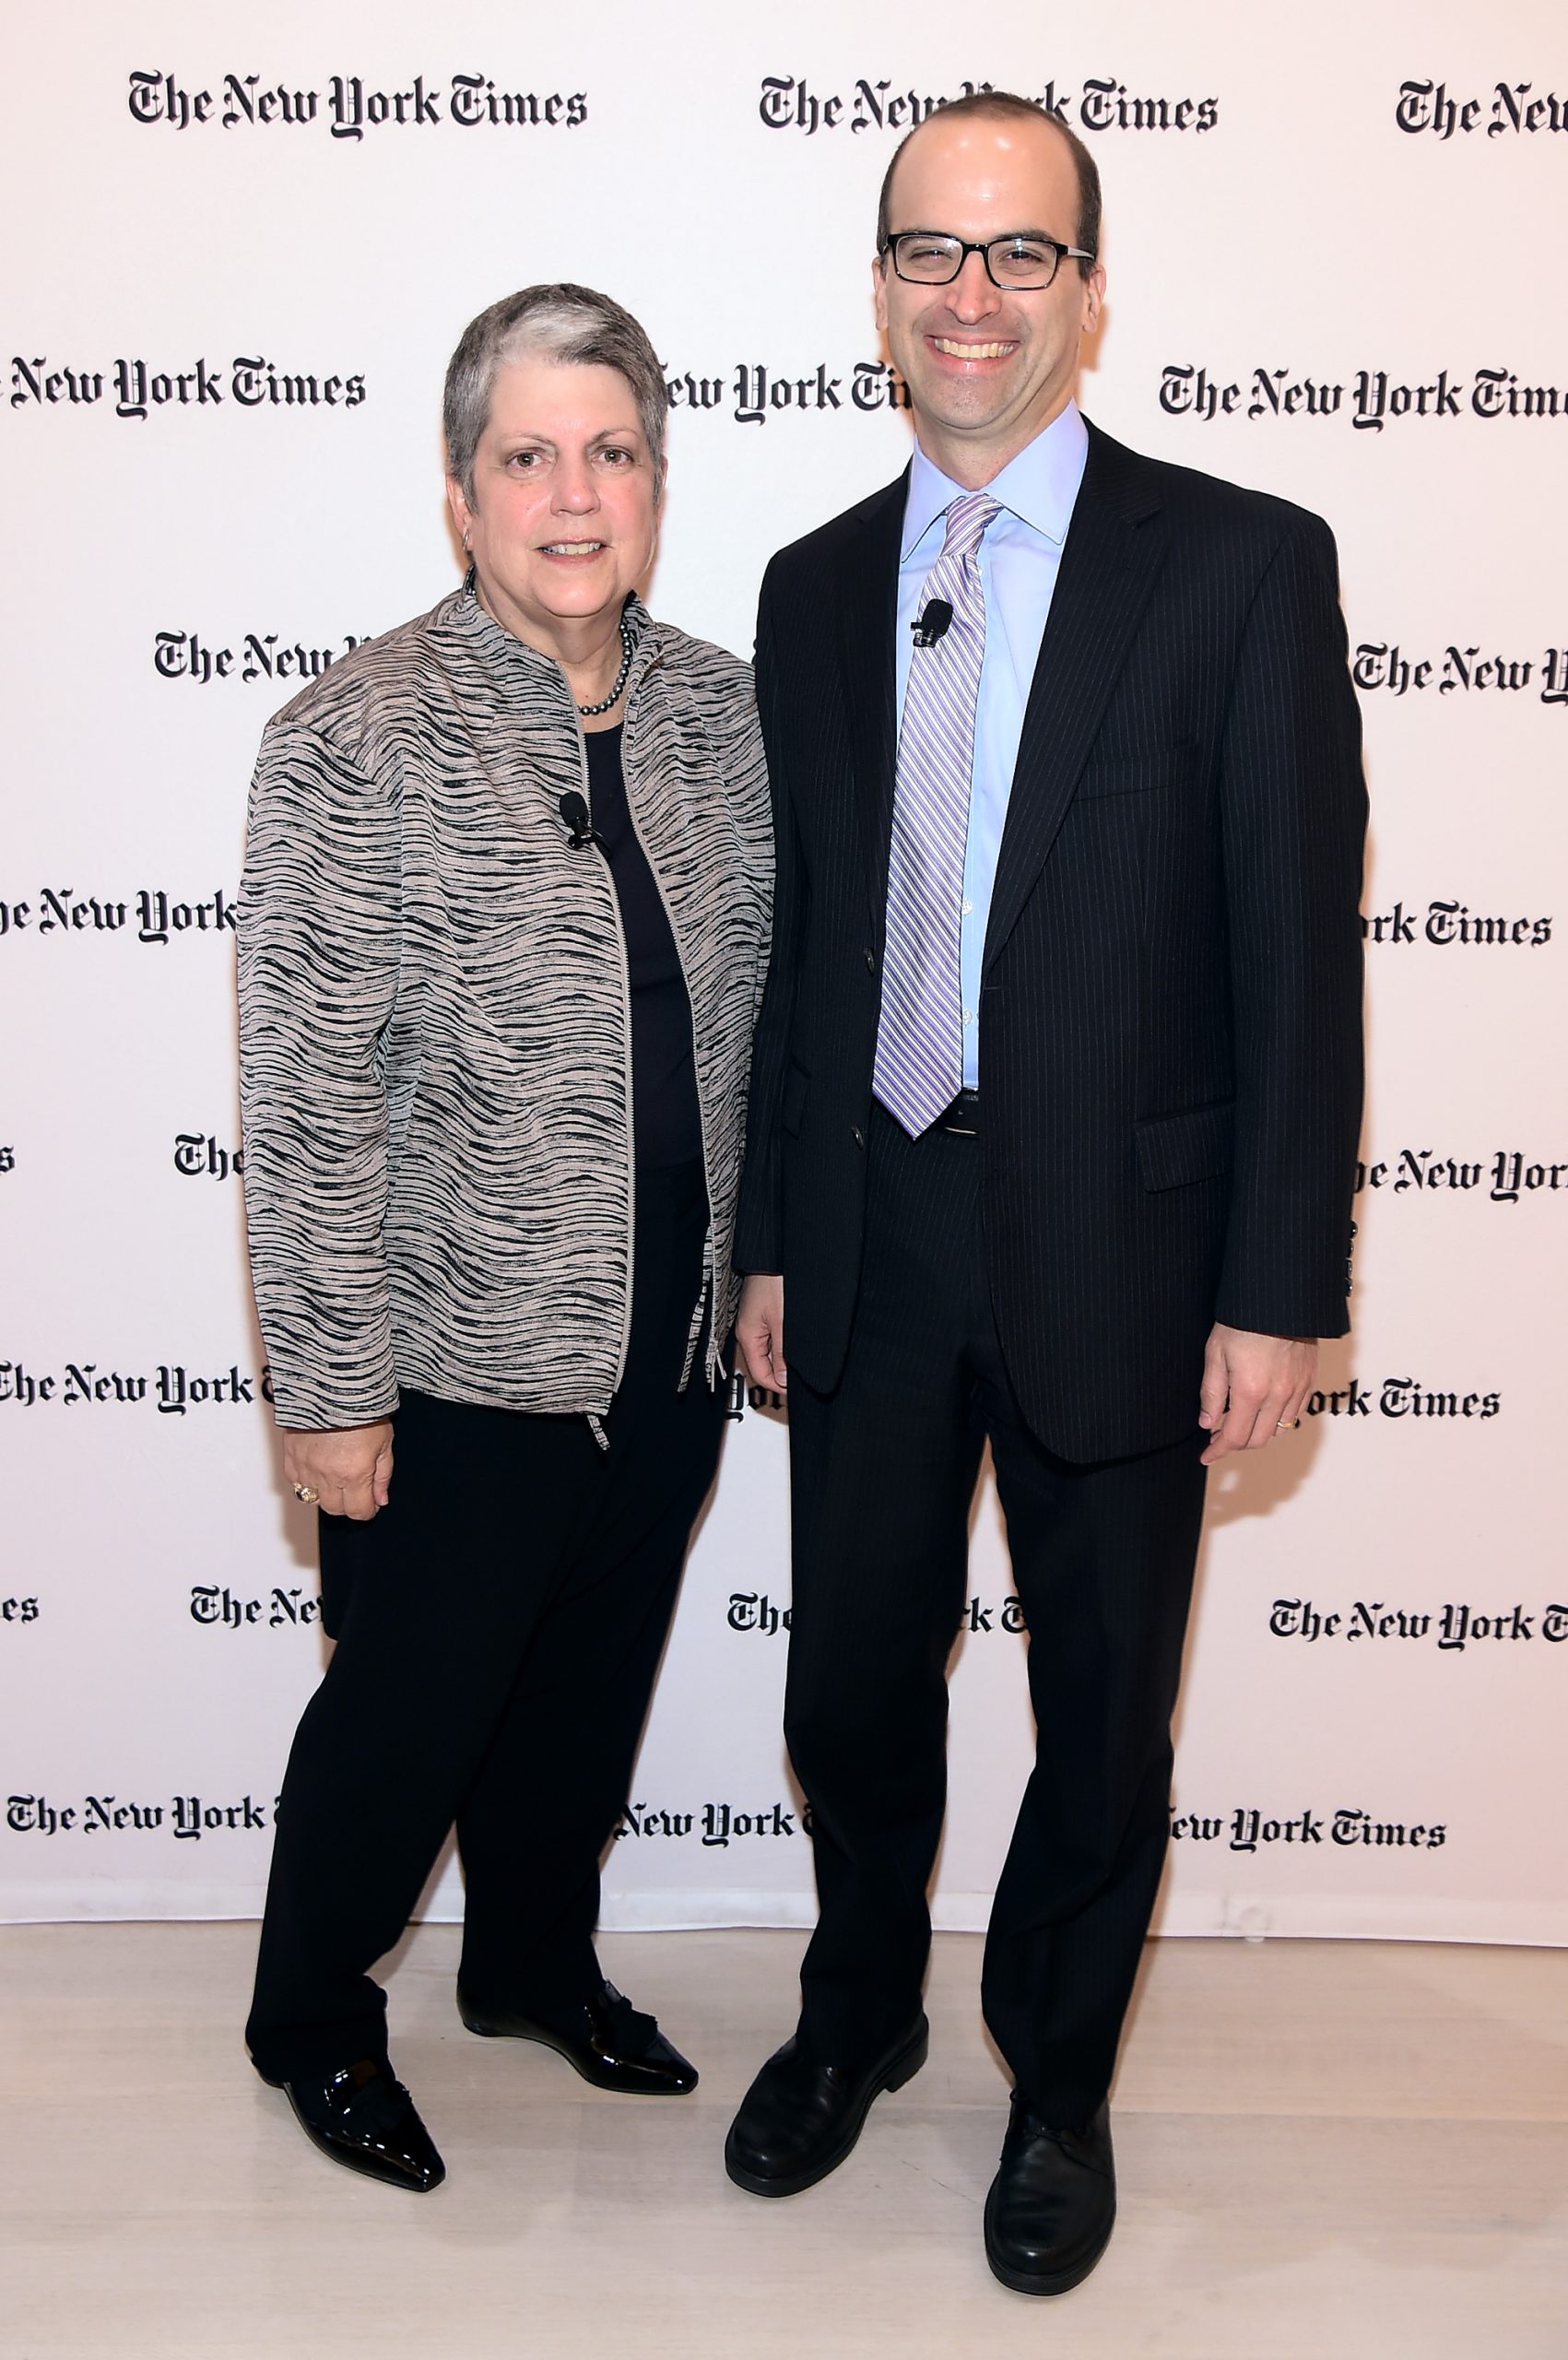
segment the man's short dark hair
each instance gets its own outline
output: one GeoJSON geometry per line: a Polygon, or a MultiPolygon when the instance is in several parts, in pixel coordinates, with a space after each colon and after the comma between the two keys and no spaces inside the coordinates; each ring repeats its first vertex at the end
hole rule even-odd
{"type": "MultiPolygon", "coordinates": [[[[1102,191],[1098,168],[1089,148],[1062,118],[1035,101],[1011,92],[985,90],[970,94],[937,110],[944,121],[966,116],[1000,118],[1043,117],[1067,143],[1074,160],[1079,184],[1079,216],[1074,242],[1097,258],[1102,225],[1102,191]]],[[[922,123],[907,134],[893,153],[881,185],[877,223],[877,251],[879,256],[886,252],[890,230],[890,193],[898,161],[911,140],[925,126],[922,123]]],[[[1086,277],[1094,266],[1093,260],[1079,262],[1079,276],[1086,277]]],[[[942,225],[924,223],[915,226],[930,229],[942,225]]]]}

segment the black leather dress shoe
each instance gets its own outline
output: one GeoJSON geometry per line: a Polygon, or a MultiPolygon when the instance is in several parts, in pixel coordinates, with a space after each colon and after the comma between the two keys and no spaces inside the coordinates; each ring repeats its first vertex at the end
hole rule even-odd
{"type": "Polygon", "coordinates": [[[384,2065],[367,2059],[325,2076],[297,2076],[279,2083],[309,2140],[332,2159],[373,2178],[424,2193],[435,2189],[445,2177],[445,2166],[407,2091],[384,2065]]]}
{"type": "Polygon", "coordinates": [[[782,2197],[800,2192],[829,2175],[853,2150],[875,2097],[905,2084],[927,2060],[928,2024],[922,2012],[891,2047],[867,2068],[857,2070],[819,2059],[795,2037],[771,2058],[755,2079],[731,2127],[725,2150],[726,2174],[740,2188],[759,2196],[782,2197]]]}
{"type": "Polygon", "coordinates": [[[621,2093],[670,2095],[689,2094],[698,2084],[698,2071],[660,2034],[655,2018],[640,2012],[607,1981],[597,1994],[572,2016],[543,2022],[516,2012],[479,2005],[459,1988],[457,1998],[460,2015],[466,2028],[479,2036],[530,2039],[555,2049],[595,2086],[621,2093]]]}
{"type": "Polygon", "coordinates": [[[1114,2173],[1107,2106],[1103,2104],[1081,2130],[1053,2130],[1015,2094],[999,2169],[987,2197],[984,2216],[985,2249],[991,2271],[1007,2287],[1030,2295],[1050,2295],[1067,2292],[1089,2275],[1109,2243],[1116,2210],[1114,2173]]]}

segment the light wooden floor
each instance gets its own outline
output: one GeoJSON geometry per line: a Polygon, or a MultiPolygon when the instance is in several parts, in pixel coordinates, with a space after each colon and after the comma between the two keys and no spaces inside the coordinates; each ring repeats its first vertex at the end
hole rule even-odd
{"type": "Polygon", "coordinates": [[[855,2156],[828,2182],[799,2199],[766,2204],[733,2189],[721,2171],[723,2131],[753,2068],[791,2025],[798,1936],[759,1933],[606,1937],[607,1969],[693,2054],[704,2075],[695,2097],[664,2104],[595,2094],[549,2054],[466,2036],[450,2003],[456,1932],[430,1927],[409,1938],[394,1979],[395,2056],[449,2163],[448,2184],[423,2200],[360,2181],[309,2150],[277,2095],[253,2078],[238,2041],[255,1931],[251,1926],[76,1927],[0,1930],[0,2352],[9,2360],[121,2355],[404,2360],[847,2360],[1059,2354],[1091,2360],[1556,2360],[1568,2356],[1568,1953],[1409,1946],[1172,1941],[1152,1946],[1115,2098],[1122,2216],[1107,2260],[1085,2287],[1052,2304],[1008,2295],[984,2270],[979,2220],[1005,2118],[1005,2085],[977,2022],[978,1941],[942,1937],[932,1977],[933,2061],[904,2092],[878,2103],[855,2156]]]}

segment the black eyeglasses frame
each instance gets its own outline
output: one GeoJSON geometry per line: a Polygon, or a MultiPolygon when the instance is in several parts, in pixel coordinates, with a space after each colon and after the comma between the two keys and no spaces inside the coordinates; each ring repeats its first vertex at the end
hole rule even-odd
{"type": "Polygon", "coordinates": [[[1043,291],[1054,283],[1063,259],[1097,260],[1097,255],[1038,232],[1008,232],[985,242],[963,242],[951,233],[914,229],[887,234],[879,249],[880,255],[890,258],[895,275],[907,284],[936,287],[951,284],[960,276],[970,254],[982,255],[988,279],[1000,291],[1043,291]],[[1022,287],[1018,282],[998,280],[990,258],[995,249],[1022,242],[1049,247],[1055,257],[1050,276],[1036,287],[1022,287]],[[899,267],[898,247],[904,239],[920,237],[943,240],[959,249],[952,272],[946,278],[914,277],[899,267]]]}

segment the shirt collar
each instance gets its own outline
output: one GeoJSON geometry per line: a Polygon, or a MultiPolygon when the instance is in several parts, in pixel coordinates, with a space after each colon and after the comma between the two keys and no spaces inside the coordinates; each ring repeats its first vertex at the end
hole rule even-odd
{"type": "MultiPolygon", "coordinates": [[[[1076,404],[1070,400],[1063,411],[1028,444],[984,489],[1006,510],[1058,546],[1065,540],[1087,458],[1089,433],[1076,404]]],[[[914,453],[901,547],[901,560],[909,558],[933,525],[964,491],[927,456],[917,439],[914,453]]]]}

